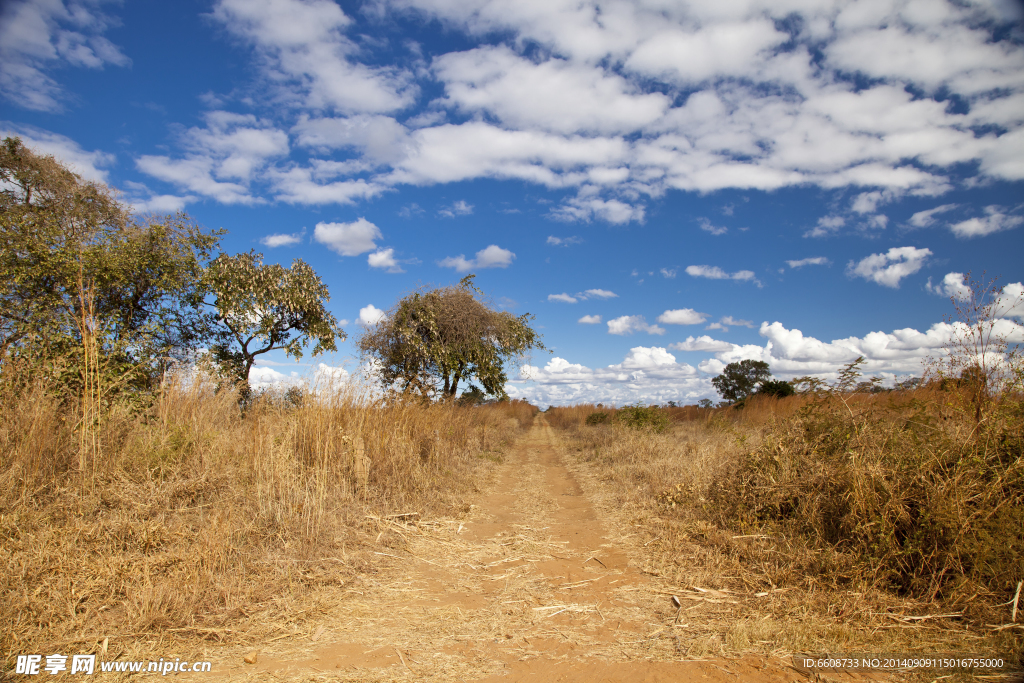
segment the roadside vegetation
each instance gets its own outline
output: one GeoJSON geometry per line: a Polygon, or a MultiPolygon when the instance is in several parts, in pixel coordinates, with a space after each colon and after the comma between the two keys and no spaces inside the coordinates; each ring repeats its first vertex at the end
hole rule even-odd
{"type": "MultiPolygon", "coordinates": [[[[424,400],[392,384],[311,382],[282,391],[253,391],[246,380],[258,356],[276,349],[298,359],[311,343],[313,356],[334,350],[344,333],[327,309],[328,290],[307,264],[264,264],[260,254],[217,254],[220,233],[203,230],[184,215],[138,219],[105,186],[84,181],[51,157],[39,156],[12,138],[0,146],[0,495],[0,653],[6,662],[15,654],[68,652],[143,659],[157,641],[169,652],[194,651],[198,641],[246,643],[298,632],[373,575],[387,549],[405,543],[387,524],[388,517],[428,519],[436,515],[459,516],[469,508],[465,500],[532,421],[536,408],[491,392],[470,402],[424,400]]],[[[466,380],[482,365],[486,350],[477,344],[468,371],[450,347],[445,360],[463,368],[466,380]]],[[[512,351],[487,360],[487,372],[500,377],[512,351]]],[[[415,362],[428,366],[436,360],[421,352],[415,362]]],[[[459,331],[465,344],[474,331],[459,331]]]]}
{"type": "MultiPolygon", "coordinates": [[[[971,300],[956,302],[960,316],[957,335],[921,381],[888,391],[860,376],[861,358],[849,364],[832,383],[802,377],[794,383],[804,391],[781,398],[765,367],[752,368],[773,391],[760,392],[747,383],[720,407],[627,407],[616,409],[586,405],[549,409],[545,419],[560,431],[566,445],[616,491],[615,503],[641,527],[651,571],[691,586],[724,574],[728,585],[707,586],[768,595],[787,590],[795,602],[784,609],[774,635],[761,634],[763,642],[794,650],[814,644],[836,651],[905,651],[995,652],[1021,660],[1024,650],[1024,429],[1024,365],[1012,340],[1020,332],[996,308],[1008,305],[997,290],[975,287],[971,300]],[[792,631],[795,616],[800,623],[811,610],[820,636],[841,623],[847,629],[822,640],[792,631]]],[[[728,373],[718,383],[728,386],[728,373]]]]}

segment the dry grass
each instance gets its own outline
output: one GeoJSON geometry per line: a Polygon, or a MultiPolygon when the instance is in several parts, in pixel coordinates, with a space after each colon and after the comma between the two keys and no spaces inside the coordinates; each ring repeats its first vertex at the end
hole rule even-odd
{"type": "Polygon", "coordinates": [[[173,644],[204,639],[241,643],[295,630],[327,610],[328,586],[354,586],[373,573],[378,557],[366,550],[367,542],[389,543],[372,518],[407,512],[459,515],[480,478],[531,422],[536,409],[519,401],[478,408],[372,401],[352,390],[307,394],[299,404],[268,396],[242,415],[235,395],[202,382],[171,382],[147,409],[112,406],[93,429],[100,448],[82,466],[78,404],[58,401],[41,381],[9,378],[2,386],[0,434],[0,648],[5,658],[24,652],[105,652],[106,659],[152,651],[152,643],[173,644]]]}
{"type": "Polygon", "coordinates": [[[698,586],[764,596],[760,604],[721,609],[719,629],[709,632],[716,652],[756,649],[758,641],[791,651],[960,652],[996,652],[1020,660],[1024,651],[1024,616],[1011,623],[1011,604],[1017,582],[1024,579],[1024,462],[1020,453],[1022,427],[1020,397],[1006,396],[982,428],[972,422],[947,392],[926,388],[918,391],[821,397],[758,398],[742,410],[683,408],[665,410],[676,421],[666,433],[625,429],[615,421],[587,426],[586,417],[601,409],[587,405],[549,411],[546,416],[587,470],[612,491],[608,507],[621,510],[640,531],[646,570],[682,587],[698,586]]]}

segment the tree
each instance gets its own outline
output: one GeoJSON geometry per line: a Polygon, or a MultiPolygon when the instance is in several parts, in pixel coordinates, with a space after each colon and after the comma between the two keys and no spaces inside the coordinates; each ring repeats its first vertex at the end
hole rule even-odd
{"type": "Polygon", "coordinates": [[[795,391],[794,387],[788,382],[780,380],[766,380],[761,383],[756,392],[757,394],[761,395],[774,396],[779,398],[794,395],[795,391]]]}
{"type": "Polygon", "coordinates": [[[458,285],[412,293],[398,301],[392,309],[372,327],[368,327],[359,342],[361,352],[378,366],[382,383],[389,387],[431,398],[439,394],[443,399],[456,397],[460,381],[476,379],[486,395],[505,398],[506,364],[519,361],[532,349],[543,349],[539,334],[530,327],[531,315],[514,316],[510,312],[493,310],[480,297],[481,292],[472,284],[474,276],[469,274],[458,285]]]}
{"type": "Polygon", "coordinates": [[[712,379],[713,384],[723,398],[729,401],[738,401],[742,400],[754,392],[760,384],[770,379],[769,365],[765,361],[744,360],[728,364],[724,369],[722,374],[712,379]]]}
{"type": "Polygon", "coordinates": [[[136,375],[144,380],[158,371],[166,357],[185,355],[203,342],[208,320],[200,308],[202,267],[220,234],[207,232],[191,222],[186,214],[145,220],[137,219],[105,184],[85,181],[51,156],[41,156],[26,148],[18,138],[5,138],[0,146],[0,363],[16,352],[41,352],[41,356],[57,357],[82,344],[82,324],[95,336],[105,360],[123,368],[143,369],[136,375]]]}
{"type": "Polygon", "coordinates": [[[207,304],[216,311],[216,319],[221,328],[217,335],[217,340],[210,348],[212,357],[242,384],[243,394],[247,393],[249,374],[257,356],[280,348],[297,360],[302,357],[304,349],[311,341],[315,343],[311,355],[316,356],[326,351],[337,351],[336,338],[344,339],[346,335],[325,305],[329,298],[328,289],[309,265],[297,258],[289,269],[277,264],[264,264],[262,254],[250,252],[233,255],[222,254],[212,261],[206,269],[205,282],[214,301],[207,304]]]}

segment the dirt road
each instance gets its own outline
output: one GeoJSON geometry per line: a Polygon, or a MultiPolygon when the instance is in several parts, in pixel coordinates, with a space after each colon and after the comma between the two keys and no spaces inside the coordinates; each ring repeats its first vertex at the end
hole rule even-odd
{"type": "MultiPolygon", "coordinates": [[[[265,644],[255,665],[243,664],[241,651],[214,663],[214,670],[229,679],[286,680],[327,678],[346,681],[587,681],[778,681],[805,680],[784,661],[752,657],[734,660],[694,661],[690,651],[693,626],[716,597],[673,604],[672,595],[681,591],[641,572],[632,560],[629,529],[617,529],[612,515],[602,512],[584,478],[574,475],[558,448],[551,429],[540,415],[532,429],[496,469],[496,474],[464,520],[420,520],[416,515],[380,520],[379,553],[388,569],[362,581],[354,589],[340,592],[330,618],[302,633],[265,644]]],[[[708,585],[709,595],[729,600],[708,585]]]]}

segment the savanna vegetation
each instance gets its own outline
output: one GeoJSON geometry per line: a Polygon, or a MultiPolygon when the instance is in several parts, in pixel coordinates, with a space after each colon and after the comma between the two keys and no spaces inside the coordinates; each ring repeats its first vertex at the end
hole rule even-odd
{"type": "MultiPolygon", "coordinates": [[[[252,392],[246,379],[258,355],[278,349],[298,359],[310,343],[314,355],[332,350],[344,333],[326,307],[329,292],[307,264],[269,265],[257,254],[219,254],[219,233],[201,228],[184,215],[139,219],[104,185],[84,181],[51,157],[39,156],[12,138],[0,147],[0,622],[0,651],[4,659],[24,652],[103,652],[106,659],[153,654],[152,643],[245,642],[293,632],[325,612],[329,589],[349,589],[376,572],[381,548],[401,541],[381,523],[390,515],[460,514],[485,472],[530,424],[536,409],[514,400],[467,408],[452,401],[412,401],[377,385],[314,383],[284,391],[252,392]]],[[[501,361],[474,348],[466,362],[485,381],[502,376],[501,361]]]]}
{"type": "MultiPolygon", "coordinates": [[[[767,596],[791,590],[796,603],[778,602],[755,630],[762,642],[793,651],[815,647],[825,651],[997,652],[1021,662],[1024,645],[1024,367],[1016,340],[1022,336],[1019,324],[1001,315],[1012,305],[995,289],[975,285],[971,299],[956,303],[955,337],[920,380],[886,390],[861,376],[862,358],[849,363],[832,383],[805,377],[793,382],[804,390],[788,396],[758,389],[772,382],[767,367],[733,367],[718,380],[734,403],[684,407],[628,406],[618,409],[583,405],[548,410],[545,418],[559,430],[566,445],[616,491],[614,502],[643,533],[651,571],[694,586],[714,573],[729,579],[718,586],[767,596]]],[[[745,625],[753,615],[737,615],[745,625]]],[[[737,635],[732,624],[723,633],[737,635]]]]}

